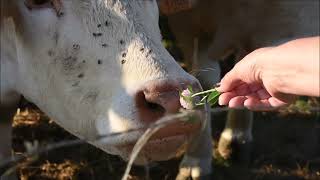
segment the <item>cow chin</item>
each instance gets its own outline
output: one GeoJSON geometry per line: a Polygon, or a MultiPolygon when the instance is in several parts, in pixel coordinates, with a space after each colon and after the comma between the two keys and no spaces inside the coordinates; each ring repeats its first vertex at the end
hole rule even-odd
{"type": "MultiPolygon", "coordinates": [[[[135,164],[140,165],[147,164],[154,161],[164,161],[180,155],[183,153],[188,144],[187,144],[192,137],[201,130],[201,122],[187,123],[189,122],[180,122],[180,121],[171,124],[163,128],[162,128],[152,135],[145,145],[142,148],[138,155],[138,156],[134,162],[135,164]]],[[[121,156],[124,160],[128,161],[133,151],[134,146],[138,140],[142,135],[143,132],[136,134],[129,134],[125,137],[126,141],[124,141],[114,146],[118,150],[117,154],[121,156]]]]}
{"type": "MultiPolygon", "coordinates": [[[[191,123],[182,121],[178,121],[170,124],[160,129],[154,133],[143,147],[139,153],[138,156],[134,162],[136,165],[140,165],[147,164],[154,161],[165,161],[178,156],[182,154],[187,146],[188,141],[196,134],[201,130],[202,125],[201,121],[191,123]]],[[[122,133],[114,137],[103,138],[92,143],[97,147],[109,153],[114,155],[118,155],[126,161],[129,161],[132,151],[139,138],[141,138],[145,131],[144,129],[137,131],[122,133]]]]}
{"type": "MultiPolygon", "coordinates": [[[[181,155],[185,150],[185,148],[187,144],[188,136],[186,135],[177,135],[179,136],[175,136],[158,139],[149,140],[141,150],[138,155],[134,162],[135,165],[143,165],[156,161],[165,161],[181,155]]],[[[119,155],[122,158],[126,161],[129,161],[133,148],[135,144],[133,143],[134,144],[129,144],[118,146],[121,152],[119,155]]]]}

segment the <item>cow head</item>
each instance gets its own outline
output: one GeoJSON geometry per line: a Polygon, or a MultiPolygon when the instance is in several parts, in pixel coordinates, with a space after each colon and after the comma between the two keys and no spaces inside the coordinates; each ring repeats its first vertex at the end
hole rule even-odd
{"type": "MultiPolygon", "coordinates": [[[[65,129],[81,138],[92,139],[97,136],[140,128],[154,121],[167,114],[177,112],[180,107],[178,91],[191,85],[199,89],[198,81],[184,71],[180,67],[161,44],[161,37],[158,22],[158,9],[156,0],[62,0],[63,15],[59,17],[53,9],[48,8],[28,9],[22,0],[5,0],[1,6],[6,9],[1,17],[1,67],[5,74],[1,75],[1,82],[7,82],[7,88],[23,95],[38,106],[65,129]]],[[[195,126],[184,126],[174,125],[160,131],[157,135],[144,149],[136,162],[140,163],[157,160],[164,160],[171,157],[187,137],[186,133],[194,131],[195,126]]],[[[134,132],[108,139],[107,146],[104,140],[90,142],[105,151],[115,154],[127,159],[134,144],[142,132],[134,132]]],[[[46,0],[33,2],[36,3],[46,3],[46,0]]]]}

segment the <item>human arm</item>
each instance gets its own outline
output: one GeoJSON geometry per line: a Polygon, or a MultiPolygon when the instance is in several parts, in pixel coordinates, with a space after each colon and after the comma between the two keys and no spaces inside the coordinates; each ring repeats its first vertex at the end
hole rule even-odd
{"type": "Polygon", "coordinates": [[[296,95],[316,96],[320,96],[319,81],[319,45],[320,37],[313,37],[294,40],[276,47],[272,47],[259,49],[249,54],[242,60],[222,79],[220,88],[217,89],[222,93],[219,99],[219,105],[228,105],[231,107],[238,107],[245,106],[250,108],[254,108],[259,106],[266,107],[277,107],[291,102],[295,99],[296,95]]]}

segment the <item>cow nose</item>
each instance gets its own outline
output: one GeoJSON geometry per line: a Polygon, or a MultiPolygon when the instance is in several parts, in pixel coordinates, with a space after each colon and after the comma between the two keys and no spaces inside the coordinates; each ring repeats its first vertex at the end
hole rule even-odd
{"type": "Polygon", "coordinates": [[[181,107],[180,103],[180,99],[179,92],[185,89],[189,86],[192,86],[195,91],[199,91],[201,88],[197,81],[186,81],[182,82],[170,81],[159,81],[155,80],[157,81],[152,81],[147,83],[141,90],[137,92],[135,99],[138,112],[140,120],[147,122],[152,122],[162,117],[166,114],[170,114],[177,113],[181,107]]]}

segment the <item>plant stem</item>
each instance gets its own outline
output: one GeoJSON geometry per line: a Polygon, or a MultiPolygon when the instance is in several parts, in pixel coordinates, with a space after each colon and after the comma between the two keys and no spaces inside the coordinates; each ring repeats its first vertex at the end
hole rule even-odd
{"type": "Polygon", "coordinates": [[[204,91],[193,94],[191,97],[195,97],[196,96],[205,94],[216,91],[215,87],[214,89],[211,89],[204,91]]]}

